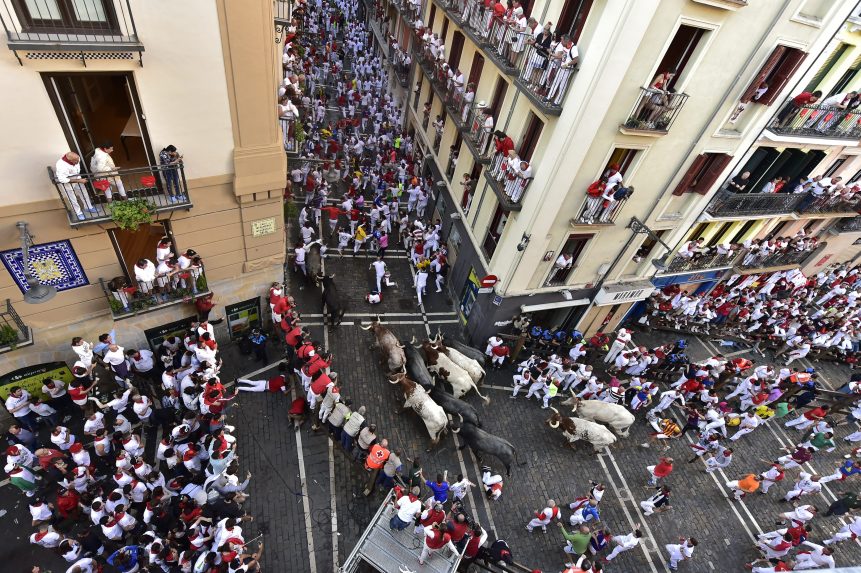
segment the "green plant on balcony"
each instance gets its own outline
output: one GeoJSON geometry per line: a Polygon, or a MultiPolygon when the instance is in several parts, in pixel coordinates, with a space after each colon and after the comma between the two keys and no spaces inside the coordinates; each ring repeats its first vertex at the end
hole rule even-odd
{"type": "Polygon", "coordinates": [[[109,207],[112,219],[120,229],[135,231],[142,224],[148,224],[152,222],[155,211],[155,206],[143,198],[136,198],[123,201],[115,201],[111,203],[109,207]]]}
{"type": "Polygon", "coordinates": [[[297,144],[297,148],[302,145],[305,140],[306,136],[304,129],[304,123],[299,119],[295,120],[294,133],[294,138],[297,144]]]}
{"type": "Polygon", "coordinates": [[[207,290],[208,286],[205,276],[201,275],[196,278],[196,284],[198,292],[204,292],[207,290]]]}
{"type": "Polygon", "coordinates": [[[127,312],[124,306],[121,301],[113,298],[108,299],[111,310],[113,315],[119,315],[127,312]]]}
{"type": "Polygon", "coordinates": [[[654,129],[660,131],[667,131],[669,126],[669,121],[665,119],[661,119],[656,121],[654,125],[654,129]]]}
{"type": "Polygon", "coordinates": [[[628,119],[624,125],[626,128],[635,129],[643,129],[643,122],[633,117],[628,119]]]}
{"type": "Polygon", "coordinates": [[[8,346],[14,348],[19,340],[18,334],[16,330],[8,324],[4,324],[0,329],[0,347],[8,346]]]}

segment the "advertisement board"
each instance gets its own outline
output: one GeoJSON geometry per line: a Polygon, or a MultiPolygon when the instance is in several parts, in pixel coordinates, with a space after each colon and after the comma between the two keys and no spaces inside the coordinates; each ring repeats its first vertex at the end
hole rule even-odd
{"type": "Polygon", "coordinates": [[[48,396],[42,393],[41,387],[45,378],[55,379],[63,381],[68,385],[74,378],[66,363],[58,361],[30,366],[0,376],[0,399],[5,400],[8,396],[12,387],[19,386],[28,391],[32,396],[47,400],[48,396]]]}
{"type": "Polygon", "coordinates": [[[254,326],[261,326],[260,311],[260,297],[255,298],[225,306],[225,311],[227,318],[229,332],[231,339],[237,339],[241,337],[254,326]]]}
{"type": "Polygon", "coordinates": [[[192,316],[143,331],[152,351],[156,352],[158,348],[165,339],[174,335],[183,338],[185,334],[191,327],[192,323],[197,322],[197,316],[192,316]]]}

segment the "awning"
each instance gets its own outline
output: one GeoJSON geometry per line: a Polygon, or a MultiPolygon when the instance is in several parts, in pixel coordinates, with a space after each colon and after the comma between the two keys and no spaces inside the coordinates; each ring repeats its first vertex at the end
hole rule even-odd
{"type": "Polygon", "coordinates": [[[590,303],[591,299],[587,298],[580,298],[582,299],[565,300],[557,302],[534,305],[521,305],[521,312],[525,313],[532,312],[536,312],[546,310],[586,305],[590,303]]]}

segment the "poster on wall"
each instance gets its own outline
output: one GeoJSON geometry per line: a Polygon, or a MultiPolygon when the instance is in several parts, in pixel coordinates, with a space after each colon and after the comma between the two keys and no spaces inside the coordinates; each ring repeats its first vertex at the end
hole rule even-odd
{"type": "Polygon", "coordinates": [[[461,312],[462,320],[465,324],[471,313],[477,297],[480,283],[479,278],[472,267],[465,283],[461,294],[459,307],[461,312]]]}
{"type": "Polygon", "coordinates": [[[0,376],[0,399],[5,400],[9,395],[12,387],[19,386],[29,392],[32,396],[47,400],[49,397],[43,393],[41,389],[45,378],[61,380],[67,384],[73,380],[73,376],[66,363],[58,361],[30,366],[0,376]]]}
{"type": "Polygon", "coordinates": [[[158,348],[165,339],[175,335],[183,339],[185,334],[191,327],[192,323],[197,322],[197,317],[193,316],[143,331],[152,351],[156,352],[158,348]]]}
{"type": "Polygon", "coordinates": [[[231,339],[237,339],[241,337],[254,326],[260,326],[261,322],[260,317],[260,297],[255,298],[225,306],[225,311],[227,318],[228,327],[231,339]]]}
{"type": "MultiPolygon", "coordinates": [[[[89,281],[75,252],[69,240],[33,245],[29,249],[28,269],[32,276],[41,284],[55,287],[58,291],[62,291],[88,285],[89,281]]],[[[29,285],[26,279],[23,261],[23,253],[21,249],[13,249],[0,252],[0,258],[22,293],[26,293],[29,289],[29,285]]]]}

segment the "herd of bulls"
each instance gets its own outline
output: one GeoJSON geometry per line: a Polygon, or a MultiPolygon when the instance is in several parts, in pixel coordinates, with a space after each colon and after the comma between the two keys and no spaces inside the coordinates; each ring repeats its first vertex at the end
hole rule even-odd
{"type": "MultiPolygon", "coordinates": [[[[484,430],[477,408],[460,399],[474,389],[487,405],[491,399],[481,394],[478,387],[485,375],[483,366],[485,355],[479,350],[456,341],[445,342],[440,333],[419,343],[414,337],[409,344],[402,344],[391,330],[378,319],[361,328],[374,334],[375,340],[371,347],[380,351],[381,362],[390,383],[399,385],[404,397],[404,410],[412,410],[422,419],[432,440],[431,446],[437,445],[447,430],[457,433],[464,442],[460,449],[469,446],[480,460],[483,454],[496,457],[505,467],[509,475],[511,467],[517,460],[516,450],[510,442],[484,430]],[[444,388],[445,383],[451,387],[451,393],[444,388]]],[[[561,428],[569,444],[577,440],[586,440],[597,450],[616,442],[616,436],[598,421],[607,424],[624,437],[633,421],[633,415],[623,407],[594,400],[581,401],[573,398],[567,402],[575,412],[579,410],[580,418],[563,418],[554,408],[554,415],[546,422],[553,428],[561,428]]]]}

